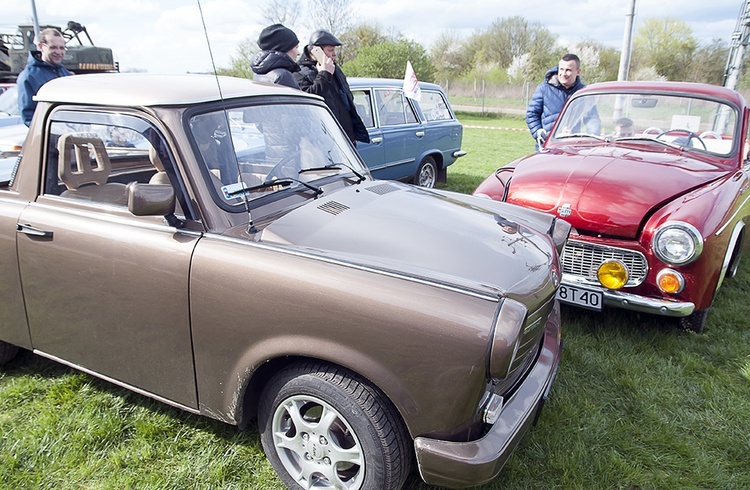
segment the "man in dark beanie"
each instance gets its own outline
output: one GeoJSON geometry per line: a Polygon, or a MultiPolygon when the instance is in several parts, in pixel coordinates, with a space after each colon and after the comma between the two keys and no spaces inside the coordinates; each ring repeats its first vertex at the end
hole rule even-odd
{"type": "Polygon", "coordinates": [[[356,110],[352,93],[349,87],[346,77],[340,67],[335,63],[336,55],[335,48],[342,44],[330,31],[318,30],[313,33],[308,44],[304,49],[298,60],[301,70],[294,74],[302,90],[323,97],[326,104],[331,110],[350,139],[356,145],[356,141],[370,142],[369,135],[365,126],[356,110]]]}
{"type": "Polygon", "coordinates": [[[300,70],[295,60],[299,55],[299,40],[294,32],[281,24],[274,24],[263,29],[258,39],[258,45],[261,50],[253,58],[251,65],[254,80],[273,83],[299,89],[299,85],[292,73],[300,70]]]}

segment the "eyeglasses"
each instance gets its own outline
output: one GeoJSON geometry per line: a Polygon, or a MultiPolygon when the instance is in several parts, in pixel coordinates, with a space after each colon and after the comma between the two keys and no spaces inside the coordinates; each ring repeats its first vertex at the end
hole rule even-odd
{"type": "Polygon", "coordinates": [[[52,51],[63,51],[63,52],[67,50],[67,47],[65,46],[52,46],[46,43],[39,43],[46,46],[52,51]]]}

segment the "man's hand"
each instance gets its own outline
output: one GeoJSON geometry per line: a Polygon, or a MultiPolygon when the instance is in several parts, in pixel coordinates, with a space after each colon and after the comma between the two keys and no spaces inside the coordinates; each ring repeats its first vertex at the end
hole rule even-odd
{"type": "Polygon", "coordinates": [[[317,61],[317,69],[319,72],[324,70],[330,72],[328,73],[333,74],[335,70],[335,64],[333,60],[329,57],[325,56],[323,61],[317,61]]]}
{"type": "Polygon", "coordinates": [[[547,132],[546,130],[542,128],[542,129],[538,130],[536,134],[536,139],[539,147],[543,146],[544,142],[545,141],[547,136],[547,132]]]}

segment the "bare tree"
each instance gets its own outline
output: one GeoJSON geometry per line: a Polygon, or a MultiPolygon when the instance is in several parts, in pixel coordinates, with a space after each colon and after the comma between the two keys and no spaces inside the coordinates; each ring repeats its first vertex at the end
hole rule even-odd
{"type": "Polygon", "coordinates": [[[262,10],[263,19],[269,24],[282,24],[288,27],[294,26],[298,19],[302,8],[302,4],[300,0],[268,0],[262,10]]]}
{"type": "Polygon", "coordinates": [[[308,0],[308,6],[307,13],[308,25],[312,30],[323,29],[337,35],[349,31],[352,27],[354,22],[352,9],[350,4],[350,0],[308,0]]]}

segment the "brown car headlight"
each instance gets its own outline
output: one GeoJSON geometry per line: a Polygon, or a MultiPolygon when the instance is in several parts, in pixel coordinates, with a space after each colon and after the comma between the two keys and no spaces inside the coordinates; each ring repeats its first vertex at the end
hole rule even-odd
{"type": "Polygon", "coordinates": [[[702,251],[703,245],[703,238],[696,228],[688,223],[682,222],[667,222],[658,228],[653,237],[652,242],[652,247],[655,254],[659,259],[668,264],[675,265],[682,265],[690,263],[699,257],[702,251]]]}
{"type": "Polygon", "coordinates": [[[489,363],[489,372],[492,377],[498,379],[506,378],[515,359],[522,337],[523,328],[527,313],[526,305],[512,299],[506,298],[503,302],[494,325],[492,341],[490,348],[489,363]]]}

